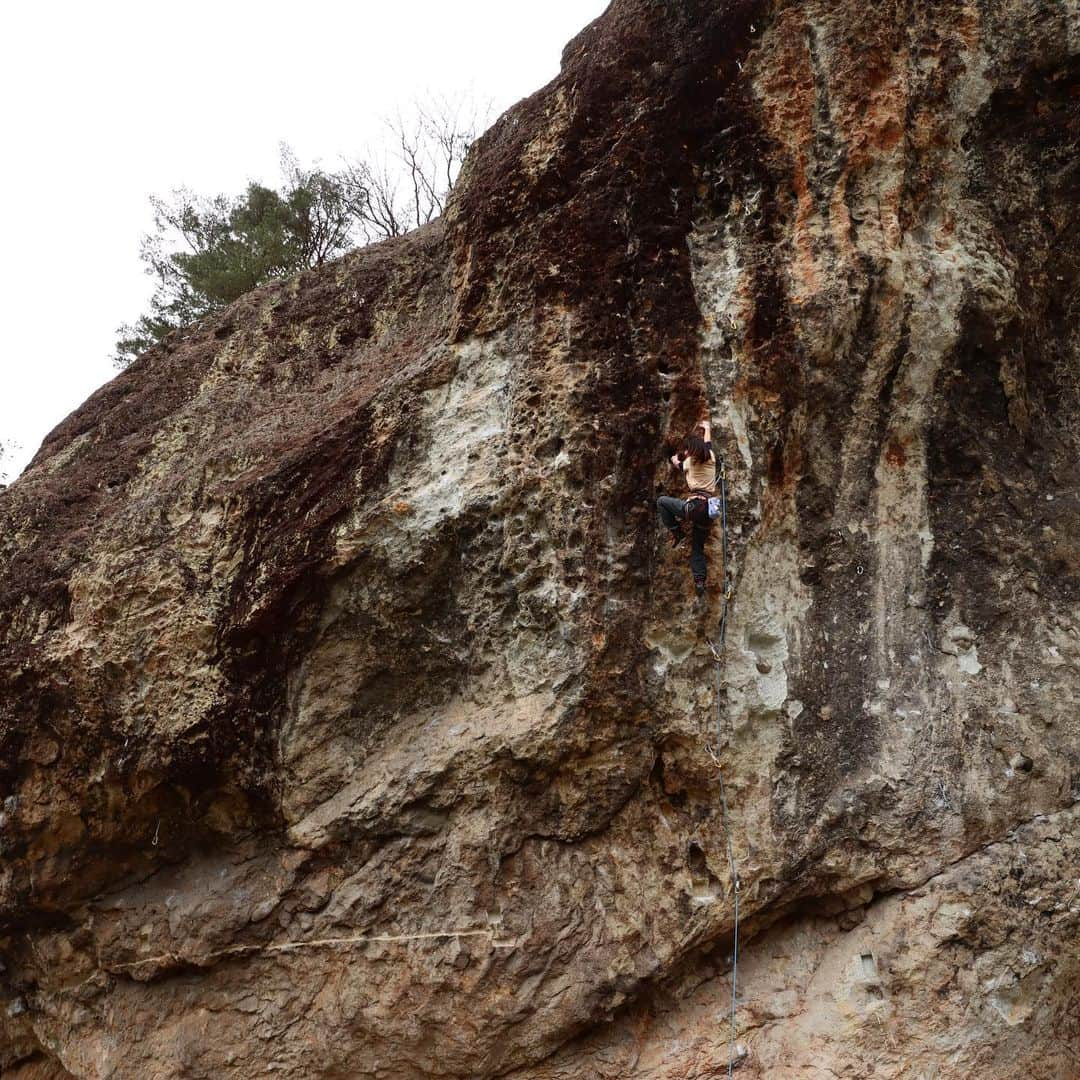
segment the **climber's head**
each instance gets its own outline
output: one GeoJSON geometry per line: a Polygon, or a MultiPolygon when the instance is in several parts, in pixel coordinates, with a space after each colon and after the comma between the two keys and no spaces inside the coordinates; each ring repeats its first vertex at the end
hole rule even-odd
{"type": "Polygon", "coordinates": [[[702,436],[696,432],[688,436],[684,441],[682,448],[682,453],[684,457],[691,457],[696,461],[703,464],[708,462],[709,458],[709,451],[702,436]]]}

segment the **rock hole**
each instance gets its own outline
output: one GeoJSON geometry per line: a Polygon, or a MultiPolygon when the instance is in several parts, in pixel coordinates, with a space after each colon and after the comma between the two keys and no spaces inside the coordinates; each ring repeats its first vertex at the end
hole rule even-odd
{"type": "Polygon", "coordinates": [[[538,457],[545,458],[555,457],[563,449],[564,441],[560,436],[551,436],[538,445],[535,452],[538,457]]]}
{"type": "Polygon", "coordinates": [[[650,782],[663,791],[664,789],[664,765],[662,755],[658,754],[651,769],[649,777],[650,782]]]}
{"type": "Polygon", "coordinates": [[[698,904],[714,903],[720,893],[719,882],[709,869],[703,850],[697,842],[691,842],[688,849],[687,863],[691,879],[691,896],[693,901],[698,904]]]}

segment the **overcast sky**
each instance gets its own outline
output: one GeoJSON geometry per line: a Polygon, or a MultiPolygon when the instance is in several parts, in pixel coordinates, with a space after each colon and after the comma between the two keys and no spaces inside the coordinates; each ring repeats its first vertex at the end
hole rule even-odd
{"type": "Polygon", "coordinates": [[[250,178],[277,184],[278,143],[289,141],[303,163],[358,154],[378,136],[383,119],[428,92],[492,99],[496,115],[555,76],[563,44],[607,7],[607,0],[546,0],[539,4],[509,0],[395,0],[307,0],[302,4],[272,0],[33,0],[0,7],[0,87],[5,165],[0,176],[5,251],[0,270],[0,440],[22,444],[7,468],[14,475],[27,463],[49,431],[115,372],[110,360],[117,327],[143,313],[152,288],[138,259],[140,237],[152,226],[148,197],[184,185],[203,192],[239,192],[250,178]]]}

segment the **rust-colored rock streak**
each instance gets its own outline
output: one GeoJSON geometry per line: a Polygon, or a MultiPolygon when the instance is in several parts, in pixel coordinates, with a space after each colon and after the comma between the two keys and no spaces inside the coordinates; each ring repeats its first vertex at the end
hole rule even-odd
{"type": "Polygon", "coordinates": [[[1080,1073],[1080,718],[1080,213],[1080,13],[1074,0],[864,4],[841,0],[619,0],[566,48],[561,76],[501,118],[473,149],[445,220],[252,295],[145,356],[63,423],[0,501],[0,1071],[15,1078],[316,1077],[702,1080],[727,1073],[732,898],[716,770],[726,776],[745,921],[738,1012],[741,1077],[1075,1080],[1080,1073]],[[684,555],[662,544],[652,504],[670,482],[664,450],[708,402],[730,473],[732,590],[717,736],[709,649],[721,605],[718,537],[708,605],[695,610],[684,555]]]}

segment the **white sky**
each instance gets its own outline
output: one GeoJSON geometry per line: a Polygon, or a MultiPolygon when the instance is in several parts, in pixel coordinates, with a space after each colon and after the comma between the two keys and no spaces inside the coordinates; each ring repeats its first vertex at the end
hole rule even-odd
{"type": "Polygon", "coordinates": [[[304,0],[93,0],[25,0],[0,7],[0,136],[7,164],[0,172],[4,256],[0,269],[0,439],[21,444],[5,467],[12,476],[25,466],[48,432],[115,372],[110,359],[117,327],[143,313],[152,288],[138,258],[139,240],[153,224],[147,196],[185,185],[203,193],[240,192],[250,178],[277,185],[278,144],[289,141],[303,164],[357,154],[378,137],[383,118],[428,92],[492,99],[496,115],[555,76],[563,44],[607,7],[607,0],[442,0],[304,0]]]}

